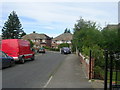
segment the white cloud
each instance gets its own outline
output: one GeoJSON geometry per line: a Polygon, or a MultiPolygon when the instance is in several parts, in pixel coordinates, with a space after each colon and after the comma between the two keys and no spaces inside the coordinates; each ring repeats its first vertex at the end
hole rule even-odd
{"type": "Polygon", "coordinates": [[[53,37],[54,38],[58,36],[59,35],[61,34],[54,34],[46,33],[49,37],[53,37]]]}
{"type": "MultiPolygon", "coordinates": [[[[23,16],[26,17],[36,20],[38,22],[29,22],[29,20],[23,21],[25,20],[21,21],[23,26],[23,28],[33,27],[35,29],[39,29],[40,27],[45,29],[52,30],[58,29],[58,30],[62,29],[63,30],[66,28],[73,28],[74,23],[75,25],[76,20],[78,20],[81,15],[84,19],[96,21],[96,22],[101,23],[102,26],[104,26],[105,22],[112,23],[113,21],[113,23],[117,22],[117,15],[115,12],[113,16],[113,12],[111,15],[111,11],[107,11],[104,9],[89,7],[76,6],[75,4],[81,3],[79,2],[78,1],[78,0],[73,2],[75,3],[71,6],[72,5],[64,5],[68,3],[64,3],[62,6],[62,4],[50,2],[52,1],[48,2],[43,1],[43,2],[40,1],[36,3],[36,0],[32,2],[23,1],[22,3],[21,1],[15,2],[5,2],[1,5],[3,5],[3,16],[6,17],[6,21],[10,12],[14,10],[15,11],[17,12],[18,16],[23,17],[23,16]],[[51,23],[54,22],[58,22],[61,24],[52,25],[51,23]],[[79,3],[76,3],[74,2],[78,2],[79,3]],[[109,18],[110,17],[112,18],[109,18]]],[[[63,2],[63,0],[59,0],[59,2],[63,2]]],[[[68,0],[65,1],[69,2],[68,0]]]]}
{"type": "Polygon", "coordinates": [[[45,26],[47,27],[42,27],[46,29],[52,30],[55,28],[51,26],[45,26]]]}
{"type": "Polygon", "coordinates": [[[31,17],[29,18],[34,18],[39,21],[45,21],[47,22],[56,21],[56,20],[60,22],[65,22],[69,23],[69,22],[77,20],[79,16],[82,16],[87,15],[92,16],[94,17],[99,15],[100,16],[104,16],[102,17],[110,15],[109,13],[102,10],[98,10],[94,8],[86,7],[88,8],[76,7],[72,7],[57,5],[50,3],[21,3],[13,4],[9,3],[5,6],[12,8],[10,9],[13,10],[17,11],[18,14],[22,16],[31,17]],[[71,13],[69,14],[66,13],[66,12],[71,13]],[[73,12],[74,15],[72,15],[73,12]],[[14,8],[13,6],[14,4],[14,8]],[[61,13],[62,12],[64,13],[61,13]]]}

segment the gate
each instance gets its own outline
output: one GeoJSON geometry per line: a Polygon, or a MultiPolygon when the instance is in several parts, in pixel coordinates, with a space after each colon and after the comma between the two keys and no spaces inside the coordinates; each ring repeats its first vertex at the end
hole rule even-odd
{"type": "Polygon", "coordinates": [[[120,51],[105,51],[105,71],[104,86],[104,90],[120,90],[120,51]]]}

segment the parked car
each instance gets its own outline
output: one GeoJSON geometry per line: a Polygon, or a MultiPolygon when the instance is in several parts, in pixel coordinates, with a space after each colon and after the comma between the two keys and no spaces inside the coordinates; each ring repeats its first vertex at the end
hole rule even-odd
{"type": "Polygon", "coordinates": [[[19,39],[6,39],[2,40],[2,51],[3,51],[9,55],[9,56],[13,57],[15,61],[19,61],[20,63],[24,63],[26,59],[27,60],[30,60],[28,59],[34,60],[34,52],[30,49],[30,45],[29,41],[27,41],[19,39]]]}
{"type": "Polygon", "coordinates": [[[11,66],[15,65],[15,62],[13,58],[9,56],[5,53],[2,51],[0,51],[0,65],[1,63],[0,67],[1,65],[0,69],[11,66]]]}
{"type": "Polygon", "coordinates": [[[45,48],[39,48],[38,51],[38,53],[45,53],[45,48]]]}
{"type": "Polygon", "coordinates": [[[60,52],[62,53],[60,54],[70,54],[71,52],[70,48],[66,47],[62,47],[64,48],[61,48],[60,52]]]}

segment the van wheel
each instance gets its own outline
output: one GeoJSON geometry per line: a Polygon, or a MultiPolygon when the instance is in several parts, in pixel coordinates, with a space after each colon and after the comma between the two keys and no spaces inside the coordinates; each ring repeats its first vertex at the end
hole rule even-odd
{"type": "Polygon", "coordinates": [[[20,60],[20,63],[23,64],[25,63],[25,60],[23,56],[20,60]]]}
{"type": "Polygon", "coordinates": [[[31,59],[32,61],[35,60],[35,56],[33,55],[31,59]]]}

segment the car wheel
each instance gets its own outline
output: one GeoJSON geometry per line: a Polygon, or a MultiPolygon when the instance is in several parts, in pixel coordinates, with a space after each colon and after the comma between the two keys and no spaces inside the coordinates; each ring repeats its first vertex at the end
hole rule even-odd
{"type": "Polygon", "coordinates": [[[20,60],[20,63],[23,64],[25,63],[25,60],[23,56],[20,60]]]}

